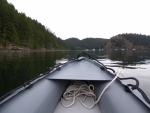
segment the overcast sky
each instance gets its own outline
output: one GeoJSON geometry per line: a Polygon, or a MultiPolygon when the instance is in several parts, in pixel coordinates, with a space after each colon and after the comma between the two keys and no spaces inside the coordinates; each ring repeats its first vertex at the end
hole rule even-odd
{"type": "Polygon", "coordinates": [[[33,19],[37,20],[56,34],[56,36],[61,37],[59,38],[66,39],[72,37],[76,37],[80,39],[86,38],[88,37],[101,38],[105,38],[109,39],[111,37],[121,33],[134,33],[150,35],[150,5],[149,7],[150,1],[148,0],[6,0],[10,3],[12,3],[19,12],[22,12],[33,19]]]}

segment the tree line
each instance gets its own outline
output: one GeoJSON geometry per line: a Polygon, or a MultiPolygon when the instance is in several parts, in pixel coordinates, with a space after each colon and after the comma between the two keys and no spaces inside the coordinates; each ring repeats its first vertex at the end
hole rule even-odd
{"type": "Polygon", "coordinates": [[[86,49],[91,50],[96,49],[94,50],[104,49],[104,48],[108,41],[108,39],[96,38],[86,38],[82,40],[80,40],[76,38],[70,38],[65,40],[66,44],[72,49],[75,50],[79,50],[83,49],[81,50],[86,49]]]}
{"type": "Polygon", "coordinates": [[[119,34],[111,38],[108,42],[106,46],[107,49],[140,49],[138,50],[146,49],[150,49],[150,36],[140,34],[126,33],[124,34],[119,34]]]}
{"type": "Polygon", "coordinates": [[[66,44],[59,38],[55,36],[55,34],[48,30],[46,27],[36,20],[34,20],[29,17],[28,17],[23,13],[19,13],[15,8],[13,5],[8,3],[7,0],[0,0],[0,48],[4,48],[10,46],[16,46],[25,47],[33,49],[45,48],[46,49],[66,49],[68,48],[66,44]]]}
{"type": "Polygon", "coordinates": [[[80,40],[76,38],[71,38],[64,40],[69,47],[73,50],[81,50],[86,49],[91,50],[95,49],[93,50],[106,49],[113,49],[120,50],[118,49],[130,50],[134,49],[141,50],[148,49],[149,51],[150,47],[150,36],[139,34],[128,33],[124,34],[119,34],[110,38],[111,39],[95,38],[86,38],[82,40],[80,40]]]}
{"type": "Polygon", "coordinates": [[[132,33],[126,34],[128,33],[124,34],[120,34],[117,36],[121,36],[127,40],[128,40],[134,44],[132,45],[144,46],[150,48],[150,36],[148,35],[136,34],[135,32],[134,34],[132,33]]]}

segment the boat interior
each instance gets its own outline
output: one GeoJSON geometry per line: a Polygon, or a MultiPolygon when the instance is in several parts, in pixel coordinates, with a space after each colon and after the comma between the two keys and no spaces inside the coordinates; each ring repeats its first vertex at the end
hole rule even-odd
{"type": "MultiPolygon", "coordinates": [[[[85,100],[85,94],[81,94],[76,98],[69,100],[61,99],[63,98],[63,94],[64,94],[67,88],[69,88],[71,83],[74,82],[74,81],[65,81],[69,83],[66,87],[62,93],[62,94],[58,102],[58,103],[55,108],[53,113],[101,113],[99,104],[94,104],[93,97],[92,99],[91,95],[87,95],[85,100]]],[[[84,83],[84,84],[79,84],[79,87],[78,88],[82,86],[80,85],[84,85],[86,84],[88,87],[87,83],[88,85],[89,83],[93,85],[94,88],[96,88],[90,80],[90,82],[88,81],[82,81],[84,83]]],[[[76,83],[81,82],[81,81],[80,81],[75,81],[75,83],[78,82],[76,83]]],[[[93,92],[96,93],[100,93],[98,92],[93,92]]],[[[73,87],[70,88],[73,89],[73,87]]],[[[74,93],[73,95],[75,96],[74,93]]]]}
{"type": "MultiPolygon", "coordinates": [[[[119,84],[121,83],[118,81],[109,87],[109,89],[105,91],[100,100],[96,103],[94,107],[90,108],[86,108],[78,99],[75,99],[75,101],[73,105],[69,107],[64,107],[64,105],[62,105],[62,101],[61,99],[64,93],[69,85],[71,81],[62,81],[66,83],[66,87],[61,88],[63,89],[61,93],[59,92],[62,95],[59,95],[58,100],[55,107],[54,108],[53,113],[71,113],[69,112],[76,113],[114,113],[125,113],[129,112],[134,113],[141,113],[143,112],[142,108],[146,108],[145,110],[146,112],[144,113],[148,113],[149,111],[149,109],[145,107],[146,106],[142,103],[140,103],[138,98],[137,98],[131,93],[125,91],[123,86],[119,84]]],[[[110,81],[88,81],[88,83],[92,84],[94,87],[94,93],[98,99],[99,96],[110,81]]],[[[84,103],[87,107],[93,106],[93,100],[91,100],[91,97],[87,97],[84,103]]],[[[65,101],[64,99],[63,104],[65,103],[65,105],[69,105],[72,101],[65,101]]],[[[83,99],[83,95],[78,98],[83,99]]],[[[87,82],[86,80],[85,82],[87,82]]],[[[61,84],[60,86],[62,86],[61,84]]]]}

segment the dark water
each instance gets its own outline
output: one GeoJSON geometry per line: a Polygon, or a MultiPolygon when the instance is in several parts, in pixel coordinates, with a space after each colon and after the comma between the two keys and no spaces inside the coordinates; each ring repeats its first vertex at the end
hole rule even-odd
{"type": "MultiPolygon", "coordinates": [[[[1,51],[0,54],[0,96],[4,95],[4,94],[13,89],[17,87],[30,79],[34,78],[36,76],[49,70],[49,68],[54,66],[56,63],[63,62],[76,56],[81,51],[73,51],[53,52],[25,52],[19,51],[21,52],[15,51],[1,51]]],[[[112,68],[116,70],[116,71],[122,69],[122,72],[124,76],[133,76],[137,78],[138,78],[141,83],[140,86],[146,93],[150,98],[150,87],[149,89],[150,83],[150,52],[144,51],[141,52],[137,51],[95,51],[91,52],[86,52],[103,63],[107,66],[112,68]]]]}

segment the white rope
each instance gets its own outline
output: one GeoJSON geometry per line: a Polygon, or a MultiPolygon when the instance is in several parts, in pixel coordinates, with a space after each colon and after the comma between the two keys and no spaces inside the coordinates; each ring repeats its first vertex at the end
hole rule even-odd
{"type": "Polygon", "coordinates": [[[94,86],[92,85],[87,85],[85,82],[81,81],[77,81],[73,83],[69,85],[69,86],[66,90],[63,95],[63,98],[61,98],[61,102],[64,107],[70,107],[75,103],[75,99],[78,99],[84,107],[89,108],[87,109],[91,109],[95,106],[94,103],[96,99],[96,96],[93,91],[94,90],[94,86]],[[93,103],[93,104],[92,106],[88,106],[84,103],[87,97],[90,97],[92,99],[93,103]],[[63,102],[63,99],[67,101],[72,101],[69,105],[65,105],[63,102]],[[84,97],[82,101],[80,98],[80,96],[83,95],[84,97]]]}
{"type": "Polygon", "coordinates": [[[99,96],[96,102],[94,103],[97,104],[99,102],[102,96],[106,90],[110,87],[113,82],[117,79],[121,72],[121,70],[119,71],[118,72],[115,77],[111,80],[112,81],[108,83],[103,90],[99,96]]]}
{"type": "Polygon", "coordinates": [[[111,81],[111,82],[108,83],[99,96],[97,100],[96,97],[96,95],[94,93],[94,86],[90,84],[91,85],[89,85],[82,81],[76,81],[70,84],[66,90],[63,95],[63,98],[61,98],[62,107],[63,106],[67,108],[70,107],[74,104],[76,99],[78,99],[83,106],[88,109],[92,109],[100,100],[105,91],[106,91],[117,78],[120,74],[121,71],[119,71],[116,75],[111,81]],[[90,97],[93,102],[92,106],[88,106],[84,103],[87,97],[90,97]],[[65,105],[63,101],[63,100],[70,101],[72,102],[68,105],[65,105]],[[81,95],[85,97],[81,100],[80,97],[81,95]]]}

